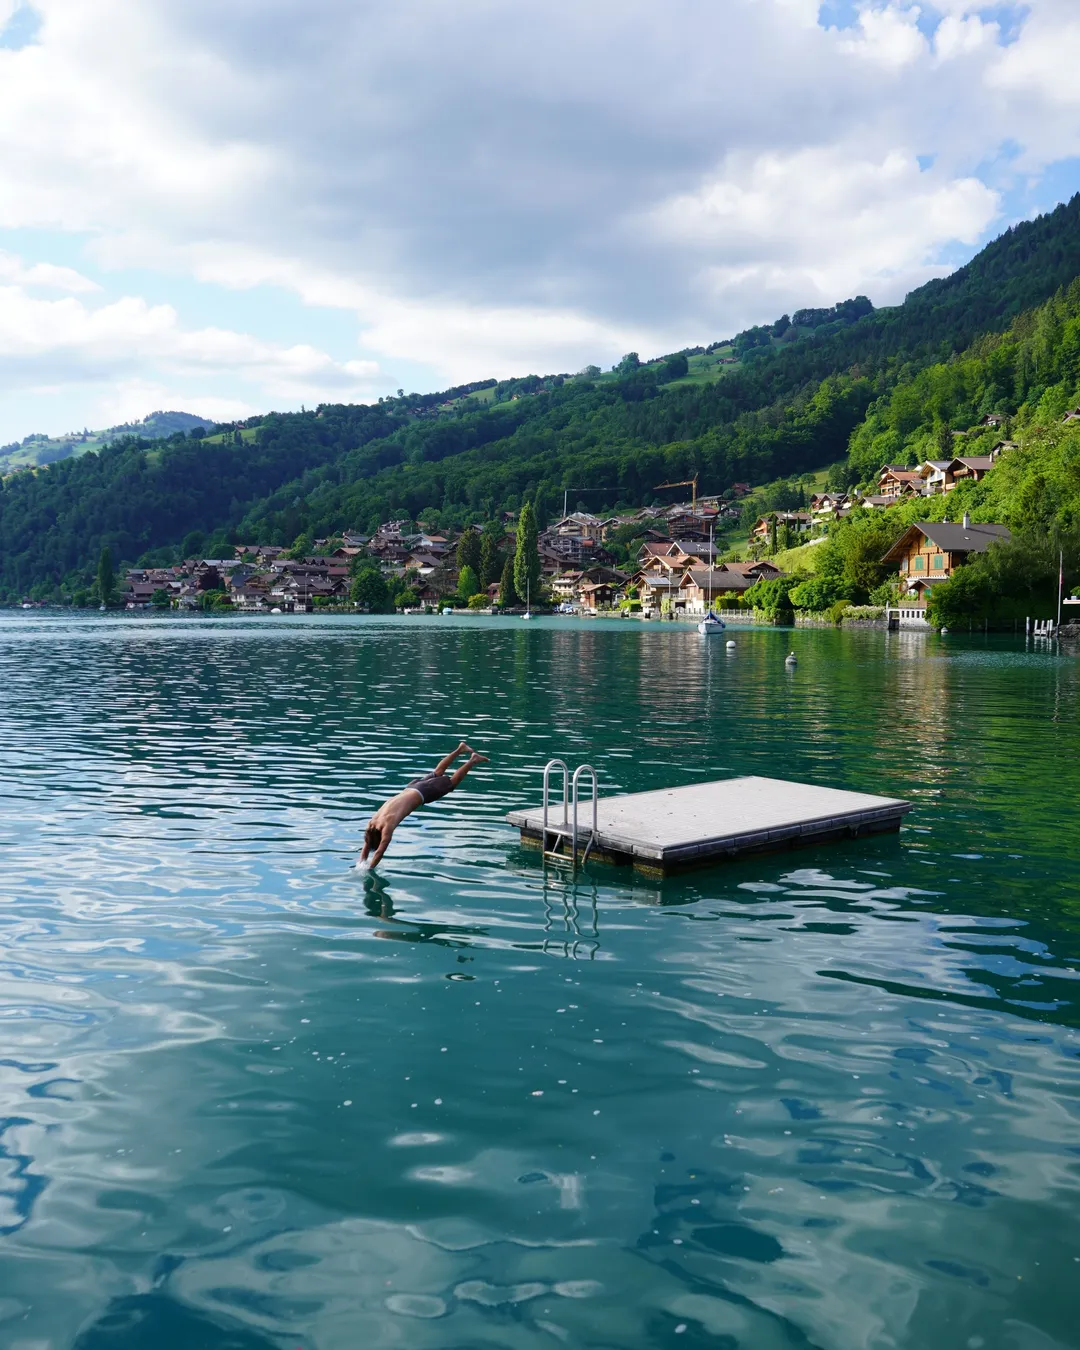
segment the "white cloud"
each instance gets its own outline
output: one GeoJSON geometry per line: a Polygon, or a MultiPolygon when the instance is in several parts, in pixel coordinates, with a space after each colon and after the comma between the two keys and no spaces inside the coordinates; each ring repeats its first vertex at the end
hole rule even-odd
{"type": "Polygon", "coordinates": [[[1000,27],[996,22],[983,20],[978,14],[954,14],[943,17],[934,35],[934,51],[940,61],[947,61],[987,51],[997,46],[1000,38],[1000,27]]]}
{"type": "Polygon", "coordinates": [[[879,300],[899,300],[910,286],[933,270],[933,253],[943,237],[973,243],[998,212],[998,196],[977,179],[948,179],[920,169],[914,157],[895,150],[876,162],[858,159],[855,147],[832,146],[804,150],[788,155],[769,153],[751,160],[733,155],[699,190],[673,198],[651,213],[649,224],[659,237],[684,246],[702,259],[704,277],[717,296],[743,297],[740,308],[765,292],[784,305],[829,302],[858,290],[872,290],[879,300]],[[709,261],[721,248],[726,259],[720,264],[709,261]]]}
{"type": "Polygon", "coordinates": [[[28,266],[16,255],[0,250],[0,281],[6,281],[23,287],[42,288],[78,293],[96,292],[102,290],[98,284],[69,267],[40,262],[28,266]]]}
{"type": "Polygon", "coordinates": [[[842,38],[840,42],[840,50],[890,68],[901,68],[911,64],[927,54],[928,44],[916,24],[921,11],[916,7],[887,4],[880,7],[865,7],[859,11],[856,35],[842,38]]]}
{"type": "Polygon", "coordinates": [[[307,344],[283,346],[243,333],[218,328],[184,329],[174,308],[168,304],[150,305],[138,297],[127,297],[92,308],[74,297],[48,300],[33,296],[19,286],[0,286],[0,383],[7,386],[52,385],[59,373],[65,381],[84,382],[116,381],[131,387],[148,367],[181,378],[227,375],[253,384],[270,399],[302,400],[361,398],[370,395],[379,372],[377,363],[357,360],[341,362],[307,344]]]}
{"type": "MultiPolygon", "coordinates": [[[[1059,109],[1075,109],[1080,103],[1080,83],[1075,76],[1080,62],[1080,17],[1072,0],[1044,0],[1034,11],[1016,41],[998,54],[988,73],[988,84],[1003,93],[1027,95],[1043,105],[1049,117],[1046,131],[1058,148],[1062,122],[1052,114],[1059,109]]],[[[1072,144],[1077,145],[1075,120],[1070,119],[1071,126],[1067,123],[1072,144]]]]}
{"type": "MultiPolygon", "coordinates": [[[[315,397],[300,390],[381,390],[378,372],[307,346],[228,331],[237,325],[185,325],[172,310],[108,291],[108,268],[143,267],[232,289],[284,287],[312,308],[355,313],[361,354],[428,365],[433,382],[558,367],[721,336],[791,305],[836,300],[859,290],[881,303],[940,270],[943,248],[976,241],[994,222],[997,188],[976,178],[1008,142],[1018,171],[1037,176],[1051,160],[1080,152],[1073,70],[1080,56],[1075,0],[1035,0],[1013,15],[1016,40],[1003,46],[1000,8],[954,0],[863,4],[850,28],[823,28],[815,0],[591,0],[461,0],[449,7],[440,0],[314,0],[302,10],[284,0],[233,6],[186,0],[155,7],[131,0],[37,0],[43,23],[32,45],[0,51],[0,228],[79,231],[91,236],[106,303],[30,315],[29,342],[42,375],[98,369],[102,380],[208,379],[211,370],[248,385],[237,397],[315,397]]],[[[53,287],[77,298],[96,283],[41,260],[30,274],[0,260],[0,276],[29,304],[30,288],[53,287]]],[[[23,371],[27,354],[0,359],[23,371]]]]}

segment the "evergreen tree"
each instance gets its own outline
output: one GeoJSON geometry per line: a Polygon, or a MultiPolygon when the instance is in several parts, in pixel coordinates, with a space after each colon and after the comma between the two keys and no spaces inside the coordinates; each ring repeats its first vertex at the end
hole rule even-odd
{"type": "Polygon", "coordinates": [[[474,573],[479,573],[481,569],[482,544],[480,534],[471,528],[464,531],[458,542],[456,553],[457,562],[459,569],[471,568],[474,573]]]}
{"type": "Polygon", "coordinates": [[[500,552],[498,539],[496,535],[486,531],[482,537],[478,572],[481,584],[485,587],[499,580],[502,569],[503,560],[500,552]]]}
{"type": "Polygon", "coordinates": [[[540,562],[537,540],[537,531],[535,511],[531,502],[526,502],[520,513],[517,529],[517,540],[513,572],[514,588],[520,600],[530,601],[539,597],[540,562]]]}
{"type": "Polygon", "coordinates": [[[499,602],[502,607],[515,607],[518,603],[518,597],[516,593],[514,581],[514,559],[507,557],[503,568],[500,585],[499,602]]]}
{"type": "Polygon", "coordinates": [[[116,596],[116,579],[111,549],[107,544],[102,549],[99,559],[97,571],[97,584],[98,596],[101,604],[109,605],[115,602],[116,596]]]}

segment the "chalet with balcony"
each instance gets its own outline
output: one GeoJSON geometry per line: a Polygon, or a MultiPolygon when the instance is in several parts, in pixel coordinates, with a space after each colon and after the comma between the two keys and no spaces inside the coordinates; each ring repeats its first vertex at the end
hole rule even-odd
{"type": "Polygon", "coordinates": [[[1011,532],[1004,524],[992,523],[972,524],[966,513],[962,522],[921,522],[911,525],[883,558],[882,562],[895,563],[898,569],[901,598],[899,605],[888,610],[889,624],[926,626],[926,611],[930,592],[934,586],[944,582],[975,553],[983,552],[994,543],[1011,540],[1011,532]]]}
{"type": "Polygon", "coordinates": [[[879,471],[878,482],[878,494],[893,500],[921,493],[922,485],[918,470],[898,465],[886,465],[879,471]]]}
{"type": "Polygon", "coordinates": [[[841,516],[849,511],[852,503],[850,496],[846,493],[826,492],[812,494],[810,505],[810,512],[815,522],[826,523],[841,516]]]}

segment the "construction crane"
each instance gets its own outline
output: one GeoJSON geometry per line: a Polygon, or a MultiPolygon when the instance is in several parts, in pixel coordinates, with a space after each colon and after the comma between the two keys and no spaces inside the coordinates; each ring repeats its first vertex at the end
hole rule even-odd
{"type": "Polygon", "coordinates": [[[675,488],[685,486],[692,486],[692,514],[696,515],[697,488],[698,482],[698,475],[696,474],[692,479],[675,482],[668,482],[654,487],[654,491],[670,488],[675,488]]]}

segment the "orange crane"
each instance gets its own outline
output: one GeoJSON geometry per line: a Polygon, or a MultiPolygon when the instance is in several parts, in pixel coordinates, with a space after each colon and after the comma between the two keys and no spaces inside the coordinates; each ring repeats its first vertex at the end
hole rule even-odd
{"type": "Polygon", "coordinates": [[[684,480],[677,482],[668,482],[654,487],[654,491],[670,488],[675,488],[683,486],[692,486],[692,514],[696,515],[697,486],[699,477],[696,473],[693,478],[689,480],[684,480]]]}

